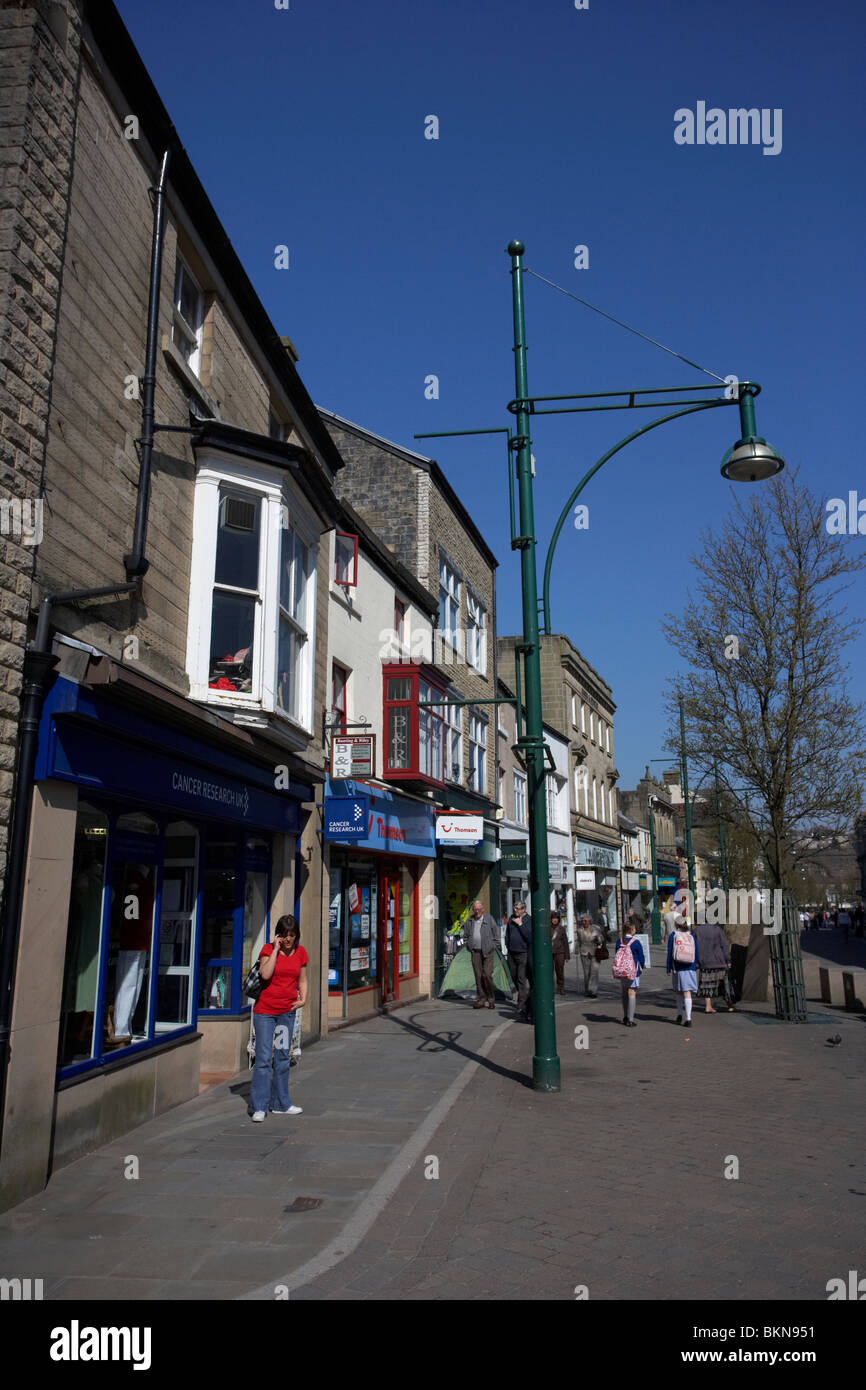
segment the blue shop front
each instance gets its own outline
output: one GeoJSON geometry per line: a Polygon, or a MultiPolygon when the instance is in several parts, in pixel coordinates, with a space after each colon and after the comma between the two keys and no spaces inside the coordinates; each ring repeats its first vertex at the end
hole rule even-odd
{"type": "Polygon", "coordinates": [[[327,858],[329,918],[328,995],[330,1024],[365,1016],[381,1006],[391,1006],[424,996],[430,992],[434,918],[434,868],[436,849],[433,814],[430,805],[368,782],[344,779],[325,780],[324,831],[327,858]]]}
{"type": "Polygon", "coordinates": [[[244,977],[270,933],[274,916],[292,910],[299,916],[297,844],[302,825],[302,803],[312,801],[312,789],[292,777],[286,790],[277,790],[266,744],[251,748],[250,736],[199,711],[184,718],[172,707],[121,702],[101,686],[85,686],[59,675],[47,696],[42,714],[34,793],[35,841],[59,846],[56,862],[30,862],[30,874],[54,875],[54,900],[67,902],[54,955],[63,962],[57,1035],[55,1161],[66,1161],[151,1116],[246,1066],[251,1002],[241,993],[244,977]]]}

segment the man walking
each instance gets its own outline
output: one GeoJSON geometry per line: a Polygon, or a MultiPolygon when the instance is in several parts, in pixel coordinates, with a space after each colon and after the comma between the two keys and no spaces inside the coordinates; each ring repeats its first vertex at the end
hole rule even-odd
{"type": "Polygon", "coordinates": [[[517,1005],[521,1019],[528,1020],[529,1008],[528,1009],[530,990],[529,968],[532,946],[532,920],[526,913],[524,903],[516,902],[506,928],[506,942],[509,970],[518,992],[517,1005]]]}
{"type": "Polygon", "coordinates": [[[494,952],[499,936],[499,930],[492,916],[484,911],[483,902],[475,900],[465,928],[465,939],[471,955],[476,985],[477,997],[473,1008],[478,1009],[485,1007],[495,1008],[495,993],[493,981],[494,952]]]}

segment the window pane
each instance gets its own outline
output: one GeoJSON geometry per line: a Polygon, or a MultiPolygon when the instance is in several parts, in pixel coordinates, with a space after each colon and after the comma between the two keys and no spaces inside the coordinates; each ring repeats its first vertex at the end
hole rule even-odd
{"type": "MultiPolygon", "coordinates": [[[[244,897],[244,924],[243,951],[241,963],[241,975],[245,978],[253,963],[258,957],[265,940],[268,913],[267,900],[267,873],[247,871],[246,875],[244,897]]],[[[242,1007],[248,1002],[243,998],[242,1007]]]]}
{"type": "Polygon", "coordinates": [[[431,711],[422,709],[419,712],[419,750],[418,769],[420,773],[430,774],[430,733],[431,711]]]}
{"type": "Polygon", "coordinates": [[[215,582],[237,588],[258,591],[261,499],[251,494],[235,494],[221,491],[216,555],[215,582]]]}
{"type": "Polygon", "coordinates": [[[411,679],[407,678],[389,678],[387,683],[388,691],[387,697],[389,701],[396,700],[411,700],[411,679]]]}
{"type": "Polygon", "coordinates": [[[248,693],[252,692],[252,672],[254,631],[256,600],[242,596],[215,591],[213,599],[209,687],[248,693]]]}
{"type": "Polygon", "coordinates": [[[190,824],[179,822],[166,828],[165,843],[165,863],[161,899],[160,941],[158,971],[156,1032],[191,1023],[192,992],[191,983],[193,954],[192,947],[196,893],[197,831],[190,824]]]}
{"type": "Polygon", "coordinates": [[[202,940],[198,996],[198,1008],[203,1009],[229,1009],[231,1005],[231,962],[233,955],[237,881],[236,861],[237,847],[234,840],[212,840],[208,841],[203,890],[202,940]]]}
{"type": "Polygon", "coordinates": [[[302,627],[306,627],[306,596],[308,580],[309,562],[309,554],[308,549],[299,539],[296,534],[294,544],[295,558],[294,599],[291,613],[297,623],[302,627]]]}
{"type": "Polygon", "coordinates": [[[155,894],[155,866],[124,859],[113,864],[110,875],[111,917],[104,1027],[106,1050],[146,1038],[149,1033],[148,1009],[155,894]]]}
{"type": "Polygon", "coordinates": [[[197,330],[201,323],[201,295],[188,272],[181,264],[178,269],[178,281],[176,299],[176,304],[183,317],[192,329],[197,330]]]}
{"type": "Polygon", "coordinates": [[[443,780],[443,722],[438,716],[434,716],[433,723],[432,776],[438,780],[443,780]]]}
{"type": "Polygon", "coordinates": [[[281,618],[279,623],[278,644],[278,665],[276,698],[278,708],[285,713],[293,715],[296,713],[294,706],[294,694],[297,684],[294,668],[296,656],[296,643],[293,631],[285,620],[281,618]]]}
{"type": "Polygon", "coordinates": [[[66,955],[61,1010],[60,1065],[65,1066],[88,1059],[93,1055],[94,1025],[98,978],[108,822],[106,815],[80,801],[77,814],[68,921],[66,955]]]}
{"type": "Polygon", "coordinates": [[[393,769],[408,769],[410,765],[409,757],[410,753],[409,743],[410,711],[407,706],[388,709],[388,747],[389,767],[393,769]]]}

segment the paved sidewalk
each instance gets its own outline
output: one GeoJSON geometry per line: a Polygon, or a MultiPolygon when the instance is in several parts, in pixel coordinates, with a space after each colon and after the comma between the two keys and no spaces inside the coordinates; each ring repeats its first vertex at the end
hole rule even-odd
{"type": "Polygon", "coordinates": [[[57,1172],[45,1191],[0,1216],[0,1276],[44,1279],[44,1299],[220,1299],[241,1297],[266,1281],[272,1286],[325,1249],[345,1228],[427,1118],[504,1020],[493,1011],[474,1011],[465,1002],[425,1002],[344,1030],[308,1049],[291,1075],[292,1100],[305,1109],[301,1117],[270,1117],[256,1125],[247,1116],[248,1072],[211,1090],[57,1172]],[[140,1178],[124,1178],[127,1155],[138,1158],[140,1178]],[[320,1199],[313,1210],[289,1210],[295,1200],[320,1199]]]}
{"type": "Polygon", "coordinates": [[[507,1078],[525,1059],[527,1030],[509,1029],[492,1054],[502,1070],[479,1069],[430,1143],[428,1154],[438,1157],[439,1179],[425,1179],[424,1164],[416,1165],[364,1242],[333,1269],[292,1294],[297,1299],[575,1299],[689,1299],[827,1300],[826,1281],[864,1267],[866,1244],[866,1163],[862,1142],[866,1073],[866,1032],[862,1019],[844,1015],[797,1026],[776,1022],[769,1006],[745,1006],[746,1012],[696,1016],[690,1029],[679,1028],[662,968],[643,975],[636,1030],[622,1028],[618,989],[611,981],[602,985],[599,999],[561,1003],[557,1015],[563,1078],[562,1093],[543,1097],[507,1078]],[[576,1026],[588,1026],[589,1050],[570,1046],[576,1026]],[[843,1043],[829,1048],[825,1039],[838,1033],[843,1043]]]}
{"type": "Polygon", "coordinates": [[[568,997],[556,1005],[564,1087],[560,1095],[537,1095],[529,1083],[533,1030],[513,1022],[510,1005],[476,1012],[465,1002],[429,1001],[341,1032],[309,1049],[292,1075],[292,1095],[305,1114],[252,1125],[246,1115],[247,1077],[234,1078],[58,1173],[45,1191],[0,1217],[0,1275],[43,1279],[46,1300],[272,1298],[279,1283],[296,1299],[574,1298],[580,1284],[592,1298],[826,1298],[826,1280],[865,1268],[866,1166],[862,1151],[866,1033],[862,1017],[821,1010],[828,1023],[777,1024],[770,1006],[747,1006],[748,1012],[697,1017],[689,1031],[673,1025],[673,997],[658,966],[643,976],[637,1029],[625,1030],[608,961],[597,1000],[578,999],[572,962],[568,997]],[[588,1026],[589,1050],[574,1048],[575,1027],[588,1026]],[[128,1155],[139,1158],[139,1180],[123,1177],[128,1155]],[[739,1161],[739,1179],[723,1177],[732,1155],[739,1161]],[[838,1031],[842,1045],[825,1045],[838,1031]]]}

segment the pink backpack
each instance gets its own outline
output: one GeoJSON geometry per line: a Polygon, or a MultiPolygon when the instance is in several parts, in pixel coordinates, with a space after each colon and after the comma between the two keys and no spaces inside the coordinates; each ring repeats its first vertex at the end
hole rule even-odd
{"type": "Polygon", "coordinates": [[[623,943],[618,947],[615,957],[612,972],[614,978],[621,980],[632,980],[636,979],[637,969],[635,959],[629,944],[623,943]]]}
{"type": "Polygon", "coordinates": [[[686,968],[694,964],[695,956],[694,938],[690,932],[677,929],[674,933],[674,939],[672,951],[673,964],[680,968],[686,968]]]}

